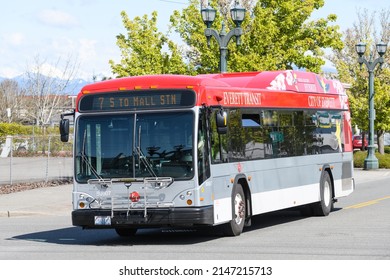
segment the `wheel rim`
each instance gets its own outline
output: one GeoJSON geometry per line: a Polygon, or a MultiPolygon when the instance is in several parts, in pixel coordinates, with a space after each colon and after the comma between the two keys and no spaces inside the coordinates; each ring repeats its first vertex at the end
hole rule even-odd
{"type": "Polygon", "coordinates": [[[241,224],[244,218],[245,212],[245,204],[242,196],[238,193],[237,193],[235,197],[234,204],[235,202],[235,221],[237,225],[241,224]]]}
{"type": "Polygon", "coordinates": [[[331,191],[330,189],[330,185],[328,181],[325,181],[324,184],[323,192],[324,198],[324,203],[326,207],[329,207],[331,199],[330,195],[331,191]]]}

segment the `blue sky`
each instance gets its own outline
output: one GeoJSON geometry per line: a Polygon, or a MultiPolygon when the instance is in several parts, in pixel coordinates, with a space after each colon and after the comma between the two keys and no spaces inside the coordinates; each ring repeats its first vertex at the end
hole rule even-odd
{"type": "MultiPolygon", "coordinates": [[[[11,78],[21,74],[34,64],[34,59],[38,57],[46,65],[56,65],[58,60],[65,62],[69,56],[75,58],[80,65],[79,70],[79,76],[86,79],[91,79],[94,74],[112,76],[108,62],[110,58],[119,61],[119,50],[116,44],[116,35],[125,31],[121,22],[120,11],[125,10],[131,18],[146,14],[150,15],[153,10],[158,11],[158,23],[160,31],[166,31],[169,23],[169,17],[175,9],[179,10],[187,6],[187,0],[37,0],[11,0],[2,4],[0,22],[0,77],[11,78]]],[[[325,6],[313,14],[313,18],[324,17],[331,13],[338,15],[338,23],[343,31],[356,21],[356,10],[362,8],[371,11],[390,8],[390,2],[386,0],[325,0],[325,6]]]]}

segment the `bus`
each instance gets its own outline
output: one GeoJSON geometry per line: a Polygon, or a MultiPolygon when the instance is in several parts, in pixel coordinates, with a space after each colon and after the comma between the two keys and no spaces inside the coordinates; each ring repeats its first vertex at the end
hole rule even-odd
{"type": "Polygon", "coordinates": [[[76,107],[73,112],[62,114],[60,123],[61,141],[69,141],[69,118],[74,118],[74,175],[72,223],[85,229],[114,229],[119,236],[133,236],[138,229],[156,227],[184,227],[188,228],[211,227],[228,236],[239,236],[246,225],[250,226],[252,216],[288,208],[298,209],[309,215],[326,216],[331,212],[337,199],[351,194],[354,190],[352,134],[348,98],[340,81],[326,79],[314,73],[290,70],[241,73],[205,74],[195,76],[177,75],[153,75],[119,78],[86,85],[77,96],[76,107]]]}

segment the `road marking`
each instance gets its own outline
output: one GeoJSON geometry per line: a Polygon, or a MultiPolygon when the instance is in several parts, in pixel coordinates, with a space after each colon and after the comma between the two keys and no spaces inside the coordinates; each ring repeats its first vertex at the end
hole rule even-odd
{"type": "Polygon", "coordinates": [[[356,209],[372,205],[379,203],[381,201],[388,199],[390,199],[390,196],[386,196],[386,197],[381,198],[365,202],[364,202],[357,204],[346,207],[343,209],[356,209]]]}

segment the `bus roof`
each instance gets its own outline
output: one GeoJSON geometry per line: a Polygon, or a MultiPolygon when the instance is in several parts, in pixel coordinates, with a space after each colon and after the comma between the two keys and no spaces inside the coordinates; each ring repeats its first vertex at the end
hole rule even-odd
{"type": "MultiPolygon", "coordinates": [[[[178,75],[151,75],[128,77],[104,81],[91,84],[84,87],[78,97],[78,102],[84,94],[126,92],[134,91],[134,95],[128,95],[129,97],[138,98],[148,90],[193,89],[197,95],[195,103],[197,105],[238,107],[236,106],[253,107],[306,108],[339,109],[348,110],[348,99],[343,86],[339,81],[326,79],[314,73],[290,70],[278,71],[249,72],[239,73],[204,74],[196,76],[178,75]],[[139,94],[135,93],[138,89],[139,94]]],[[[147,98],[157,98],[151,96],[147,98]]],[[[115,105],[112,109],[117,108],[115,105]]]]}
{"type": "Polygon", "coordinates": [[[143,89],[158,88],[181,88],[186,87],[188,88],[200,86],[207,87],[218,87],[265,90],[289,91],[305,93],[344,94],[344,89],[342,85],[339,81],[326,79],[315,73],[291,70],[285,70],[283,71],[274,71],[252,72],[215,74],[204,74],[195,76],[179,75],[151,75],[128,77],[104,81],[88,85],[83,88],[81,92],[95,92],[123,90],[143,89]]]}

